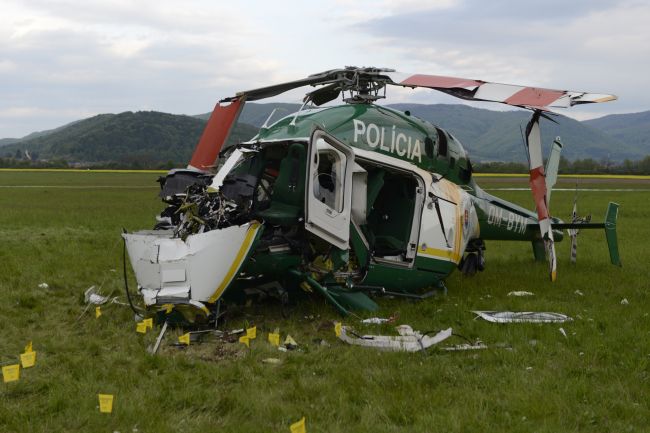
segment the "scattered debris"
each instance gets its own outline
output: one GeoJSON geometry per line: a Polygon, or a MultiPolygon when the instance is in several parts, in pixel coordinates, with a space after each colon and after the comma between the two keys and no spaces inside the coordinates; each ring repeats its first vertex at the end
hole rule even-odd
{"type": "Polygon", "coordinates": [[[343,341],[349,344],[364,346],[393,351],[406,351],[411,352],[423,350],[450,337],[453,329],[449,328],[441,331],[432,337],[414,330],[408,325],[401,325],[396,328],[399,336],[367,335],[359,336],[346,326],[342,326],[339,338],[343,341]]]}
{"type": "Polygon", "coordinates": [[[478,341],[474,344],[464,343],[453,346],[443,347],[442,350],[449,351],[460,351],[477,350],[481,350],[486,349],[489,347],[480,341],[478,341]]]}
{"type": "Polygon", "coordinates": [[[98,289],[93,285],[87,289],[84,293],[85,304],[103,305],[109,301],[109,297],[100,295],[97,293],[98,289]]]}
{"type": "Polygon", "coordinates": [[[43,282],[38,285],[38,288],[43,289],[48,289],[49,287],[49,285],[47,283],[43,282]]]}
{"type": "Polygon", "coordinates": [[[389,319],[385,318],[373,317],[374,318],[370,318],[362,320],[361,323],[366,324],[378,324],[389,323],[389,319]]]}
{"type": "Polygon", "coordinates": [[[282,347],[283,347],[288,350],[293,350],[297,348],[298,346],[297,342],[289,335],[286,336],[288,337],[286,337],[282,347]]]}
{"type": "Polygon", "coordinates": [[[626,299],[628,298],[623,298],[620,302],[621,305],[628,305],[629,303],[630,302],[626,299]]]}
{"type": "Polygon", "coordinates": [[[510,291],[507,296],[523,297],[528,296],[534,296],[534,294],[533,292],[525,291],[510,291]]]}
{"type": "Polygon", "coordinates": [[[374,317],[365,319],[361,321],[361,323],[366,324],[376,324],[393,323],[398,319],[399,315],[397,313],[387,318],[374,317]]]}
{"type": "Polygon", "coordinates": [[[262,360],[263,363],[276,365],[281,364],[281,360],[278,358],[266,358],[262,360]]]}
{"type": "Polygon", "coordinates": [[[560,326],[559,330],[562,335],[566,338],[568,338],[565,330],[561,327],[560,326]]]}
{"type": "Polygon", "coordinates": [[[160,345],[163,337],[166,332],[168,324],[166,320],[163,325],[160,333],[156,340],[155,344],[150,352],[151,354],[155,354],[157,352],[160,345]]]}
{"type": "Polygon", "coordinates": [[[577,289],[577,290],[574,291],[574,295],[575,294],[579,296],[584,296],[583,292],[577,289]]]}
{"type": "Polygon", "coordinates": [[[502,312],[496,311],[471,311],[479,317],[487,321],[494,323],[562,323],[566,321],[571,321],[574,320],[570,317],[560,313],[548,312],[514,312],[506,311],[502,312]]]}

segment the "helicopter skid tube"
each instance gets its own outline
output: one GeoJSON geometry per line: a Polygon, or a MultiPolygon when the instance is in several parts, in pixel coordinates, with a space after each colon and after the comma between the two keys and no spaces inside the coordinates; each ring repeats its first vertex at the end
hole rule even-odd
{"type": "Polygon", "coordinates": [[[233,226],[202,233],[190,235],[184,240],[173,236],[173,232],[168,230],[150,230],[123,234],[129,254],[129,258],[137,280],[139,290],[143,297],[145,305],[215,303],[232,283],[250,253],[255,242],[261,232],[261,226],[257,221],[239,226],[233,226]]]}

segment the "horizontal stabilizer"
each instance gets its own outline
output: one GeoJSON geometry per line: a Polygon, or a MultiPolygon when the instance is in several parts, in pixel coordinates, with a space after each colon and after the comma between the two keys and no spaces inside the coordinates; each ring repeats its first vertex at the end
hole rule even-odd
{"type": "Polygon", "coordinates": [[[568,229],[578,230],[591,229],[604,229],[608,246],[611,262],[613,265],[622,266],[619,252],[616,228],[619,204],[610,201],[605,217],[605,222],[601,223],[582,223],[578,222],[574,223],[552,223],[551,225],[553,229],[561,230],[568,229]]]}

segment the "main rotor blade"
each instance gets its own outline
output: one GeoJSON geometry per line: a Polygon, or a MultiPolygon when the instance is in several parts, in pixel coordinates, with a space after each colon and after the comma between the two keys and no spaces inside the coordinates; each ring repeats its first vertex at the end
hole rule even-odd
{"type": "Polygon", "coordinates": [[[392,74],[394,84],[406,87],[422,87],[434,89],[462,99],[469,100],[496,102],[519,107],[533,109],[546,109],[550,107],[566,108],[580,104],[614,101],[618,98],[614,95],[591,93],[575,91],[559,90],[497,83],[488,82],[481,80],[453,77],[419,74],[407,75],[404,79],[396,80],[398,74],[392,74]]]}
{"type": "Polygon", "coordinates": [[[195,149],[188,167],[204,171],[212,168],[223,145],[227,140],[239,116],[244,105],[244,98],[235,99],[229,104],[217,103],[208,121],[201,137],[195,149]]]}

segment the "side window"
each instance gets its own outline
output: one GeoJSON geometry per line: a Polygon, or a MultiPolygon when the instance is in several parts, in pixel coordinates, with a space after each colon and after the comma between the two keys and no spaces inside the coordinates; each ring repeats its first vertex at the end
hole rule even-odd
{"type": "MultiPolygon", "coordinates": [[[[318,154],[318,163],[313,184],[313,193],[315,198],[322,203],[338,212],[343,211],[343,193],[342,189],[343,171],[343,159],[335,149],[319,149],[318,154]]],[[[321,147],[329,146],[324,143],[319,143],[321,147]]]]}
{"type": "Polygon", "coordinates": [[[447,137],[445,133],[445,132],[438,128],[436,128],[436,130],[438,134],[438,155],[441,156],[445,157],[447,156],[448,146],[447,137]]]}

